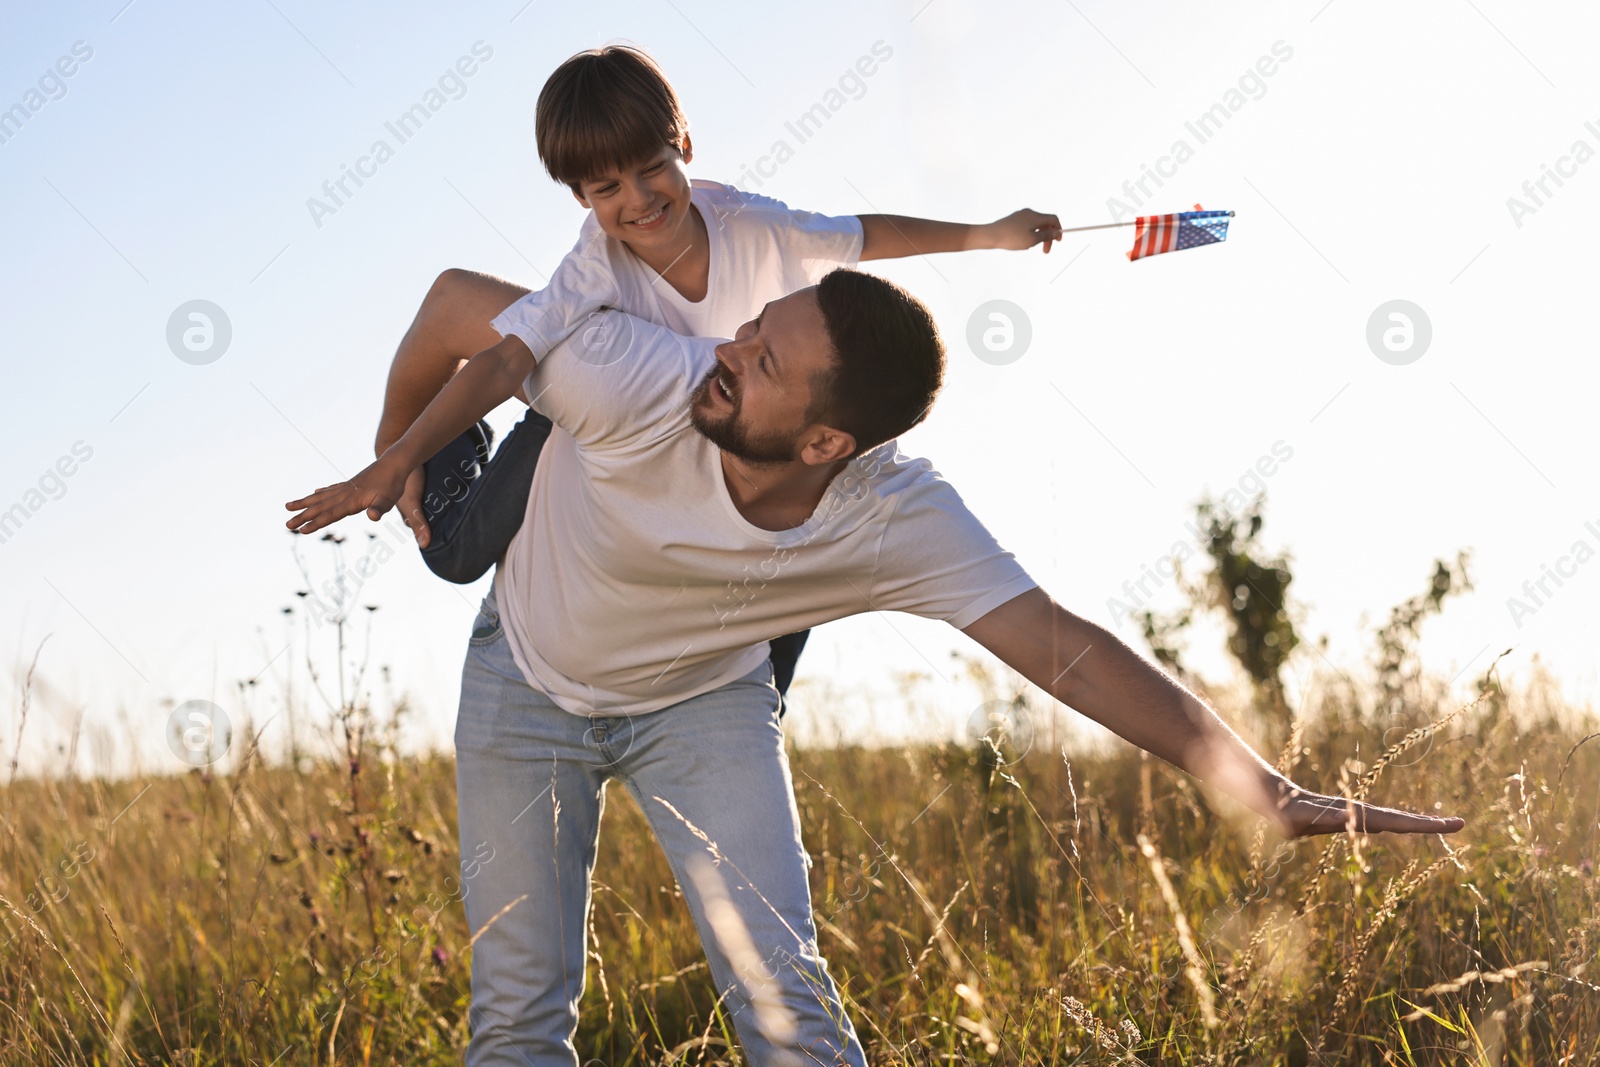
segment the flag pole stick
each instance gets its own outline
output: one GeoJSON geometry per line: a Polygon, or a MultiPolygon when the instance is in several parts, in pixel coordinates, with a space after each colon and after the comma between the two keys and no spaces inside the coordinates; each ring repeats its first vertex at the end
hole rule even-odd
{"type": "Polygon", "coordinates": [[[1136,222],[1127,222],[1106,224],[1069,228],[1065,228],[1061,231],[1063,234],[1124,227],[1136,225],[1136,222]]]}
{"type": "MultiPolygon", "coordinates": [[[[1062,234],[1071,233],[1133,226],[1137,224],[1136,219],[1135,221],[1087,226],[1063,229],[1062,234]]],[[[1229,217],[1235,216],[1236,212],[1230,210],[1228,213],[1229,217]]]]}

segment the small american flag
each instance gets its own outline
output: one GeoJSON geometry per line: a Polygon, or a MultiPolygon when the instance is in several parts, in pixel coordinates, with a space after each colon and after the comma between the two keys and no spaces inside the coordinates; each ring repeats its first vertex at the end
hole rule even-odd
{"type": "Polygon", "coordinates": [[[1197,203],[1195,211],[1137,218],[1134,248],[1126,254],[1131,261],[1148,256],[1221,242],[1226,240],[1231,211],[1203,211],[1197,203]]]}

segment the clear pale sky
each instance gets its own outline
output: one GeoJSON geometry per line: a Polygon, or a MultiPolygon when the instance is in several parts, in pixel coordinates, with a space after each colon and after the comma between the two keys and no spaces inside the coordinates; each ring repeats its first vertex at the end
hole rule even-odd
{"type": "MultiPolygon", "coordinates": [[[[0,25],[0,184],[0,322],[8,376],[0,444],[0,642],[16,682],[45,635],[24,760],[48,759],[82,713],[91,758],[179,770],[162,741],[171,704],[207,698],[242,716],[238,680],[259,677],[256,717],[273,715],[290,662],[281,610],[305,584],[291,555],[282,502],[366,465],[392,348],[439,270],[463,265],[538,285],[573,242],[583,210],[539,169],[532,137],[535,96],[548,73],[573,50],[621,39],[647,47],[677,84],[695,135],[694,176],[734,182],[812,210],[986,221],[1027,205],[1081,226],[1112,220],[1117,199],[1140,211],[1237,210],[1227,244],[1128,263],[1129,230],[1069,236],[1051,255],[989,252],[872,264],[931,304],[951,346],[949,385],[931,420],[902,443],[931,458],[1005,543],[1065,605],[1140,643],[1108,603],[1179,540],[1198,496],[1226,492],[1277,445],[1293,453],[1267,476],[1267,543],[1291,549],[1307,635],[1329,635],[1328,664],[1310,655],[1291,674],[1362,664],[1374,620],[1425,584],[1432,559],[1472,547],[1477,590],[1427,627],[1425,647],[1434,668],[1468,678],[1509,645],[1513,673],[1541,657],[1578,699],[1593,700],[1600,586],[1593,238],[1600,194],[1600,113],[1592,7],[1494,3],[1010,4],[825,2],[796,9],[683,0],[628,4],[315,4],[294,0],[218,5],[114,1],[5,7],[0,25]],[[979,360],[965,340],[974,309],[995,298],[1020,306],[1032,327],[1029,349],[1005,366],[979,360]],[[1396,298],[1416,304],[1432,323],[1429,348],[1404,366],[1379,360],[1366,339],[1373,311],[1396,298]],[[222,308],[232,340],[212,363],[183,362],[168,343],[168,320],[192,299],[222,308]],[[307,206],[382,139],[393,151],[329,212],[307,206]],[[801,144],[786,125],[819,103],[834,106],[827,124],[801,144]],[[386,126],[418,102],[437,108],[403,144],[386,126]],[[875,46],[890,53],[867,79],[846,76],[875,46]],[[1534,603],[1523,590],[1548,568],[1566,573],[1534,603]],[[793,153],[757,168],[781,139],[793,153]]],[[[912,673],[929,721],[957,730],[980,699],[949,655],[976,647],[940,623],[868,615],[819,630],[802,665],[795,720],[893,730],[902,678],[912,673]]],[[[357,599],[374,605],[370,683],[413,698],[412,743],[448,742],[465,639],[482,588],[445,585],[406,548],[379,565],[357,599]]],[[[329,576],[324,544],[300,545],[317,582],[329,576]]],[[[9,760],[16,725],[13,683],[2,753],[9,760]]],[[[340,526],[359,555],[367,520],[340,526]]],[[[327,631],[312,636],[325,671],[332,665],[327,631]]]]}

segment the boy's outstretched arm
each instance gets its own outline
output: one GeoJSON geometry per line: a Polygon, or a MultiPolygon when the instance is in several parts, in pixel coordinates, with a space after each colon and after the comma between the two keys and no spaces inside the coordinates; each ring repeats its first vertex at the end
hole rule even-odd
{"type": "Polygon", "coordinates": [[[372,464],[346,482],[322,488],[305,497],[286,503],[287,509],[298,512],[285,523],[289,530],[308,534],[364,509],[374,522],[399,500],[409,474],[489,411],[515,394],[534,366],[533,354],[521,339],[511,335],[477,355],[447,383],[405,433],[372,464]]]}
{"type": "MultiPolygon", "coordinates": [[[[375,455],[381,455],[407,431],[430,402],[473,355],[497,344],[501,337],[488,323],[529,290],[494,276],[453,268],[440,274],[425,297],[411,325],[398,346],[389,372],[375,445],[375,455]]],[[[426,548],[432,539],[423,508],[424,477],[420,465],[410,473],[397,504],[401,516],[421,547],[426,548]]]]}
{"type": "Polygon", "coordinates": [[[1462,819],[1425,816],[1301,790],[1248,747],[1209,707],[1106,630],[1061,608],[1041,589],[1031,590],[998,607],[963,631],[1047,693],[1138,746],[1229,793],[1293,837],[1354,830],[1366,833],[1453,833],[1465,826],[1462,819]]]}
{"type": "Polygon", "coordinates": [[[1046,253],[1050,252],[1051,244],[1061,238],[1061,226],[1056,215],[1021,209],[1001,219],[985,224],[951,223],[905,216],[876,214],[859,216],[863,230],[862,261],[946,252],[986,249],[1024,250],[1042,242],[1046,253]]]}

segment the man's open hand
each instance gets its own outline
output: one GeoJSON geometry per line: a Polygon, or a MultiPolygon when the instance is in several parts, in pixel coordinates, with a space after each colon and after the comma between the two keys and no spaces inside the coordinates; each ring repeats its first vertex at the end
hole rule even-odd
{"type": "Polygon", "coordinates": [[[1021,209],[988,225],[993,248],[1011,250],[1024,250],[1043,242],[1045,254],[1050,251],[1052,243],[1060,239],[1062,234],[1060,222],[1056,215],[1037,212],[1030,209],[1021,209]]]}
{"type": "Polygon", "coordinates": [[[395,470],[380,459],[346,482],[320,488],[310,495],[287,503],[286,508],[297,513],[286,522],[287,528],[297,533],[310,534],[343,518],[365,510],[369,518],[376,521],[398,501],[405,487],[408,472],[395,470]]]}
{"type": "Polygon", "coordinates": [[[1360,833],[1434,834],[1455,833],[1465,826],[1464,820],[1456,817],[1432,817],[1333,796],[1312,793],[1290,786],[1285,789],[1277,815],[1280,828],[1291,838],[1354,831],[1360,833]]]}

